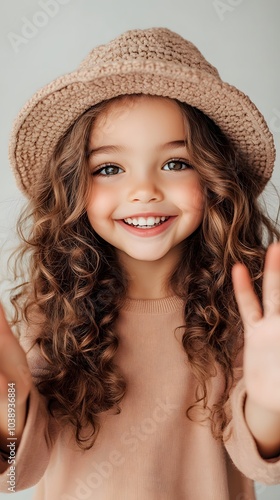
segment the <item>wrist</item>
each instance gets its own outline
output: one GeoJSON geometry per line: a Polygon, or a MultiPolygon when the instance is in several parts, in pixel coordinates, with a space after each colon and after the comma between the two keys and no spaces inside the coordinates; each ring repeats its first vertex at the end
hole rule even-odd
{"type": "Polygon", "coordinates": [[[247,396],[245,401],[244,412],[245,417],[248,427],[256,442],[259,451],[263,458],[267,459],[277,457],[280,453],[280,413],[263,407],[254,401],[251,400],[249,396],[247,396]]]}

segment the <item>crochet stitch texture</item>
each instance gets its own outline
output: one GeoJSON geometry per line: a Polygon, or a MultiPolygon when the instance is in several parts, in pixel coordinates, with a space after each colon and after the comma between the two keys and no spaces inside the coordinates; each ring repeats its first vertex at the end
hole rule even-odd
{"type": "Polygon", "coordinates": [[[9,145],[9,158],[18,186],[30,198],[38,178],[43,169],[48,168],[48,161],[58,141],[76,119],[90,107],[100,102],[120,95],[141,93],[178,99],[198,108],[215,121],[237,149],[244,168],[250,169],[258,182],[260,194],[271,176],[275,159],[275,150],[273,137],[262,114],[245,94],[227,83],[222,81],[216,68],[209,63],[192,43],[166,28],[152,28],[143,30],[130,30],[106,44],[94,48],[75,71],[60,77],[42,88],[29,100],[20,112],[14,124],[9,145]]]}

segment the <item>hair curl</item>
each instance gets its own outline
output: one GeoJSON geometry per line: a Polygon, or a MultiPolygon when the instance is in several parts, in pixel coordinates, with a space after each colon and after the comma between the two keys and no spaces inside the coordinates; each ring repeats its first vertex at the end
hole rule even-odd
{"type": "MultiPolygon", "coordinates": [[[[18,325],[23,320],[32,325],[34,309],[43,317],[35,341],[49,366],[49,375],[38,383],[38,388],[47,399],[49,412],[61,423],[69,423],[73,426],[77,443],[81,448],[88,449],[93,445],[100,427],[98,416],[100,412],[113,408],[120,413],[119,405],[125,393],[126,381],[113,359],[120,343],[114,325],[126,295],[127,283],[126,277],[118,262],[114,248],[95,233],[88,220],[86,212],[86,201],[89,194],[90,178],[87,156],[89,137],[95,119],[114,101],[128,101],[138,96],[124,96],[94,106],[80,116],[58,143],[49,164],[34,189],[35,195],[21,215],[17,229],[23,242],[17,252],[15,268],[23,270],[24,262],[28,261],[28,275],[26,280],[13,289],[11,299],[15,309],[13,324],[18,325]],[[86,426],[91,430],[85,437],[82,431],[86,426]]],[[[175,293],[185,300],[185,321],[182,343],[198,383],[195,403],[186,410],[189,419],[193,409],[202,405],[206,410],[208,400],[207,381],[215,375],[214,360],[221,367],[225,380],[225,392],[209,412],[214,437],[220,438],[229,420],[225,407],[234,379],[233,369],[237,355],[243,347],[243,330],[232,286],[231,269],[234,262],[244,262],[249,269],[256,292],[261,298],[261,286],[265,251],[268,244],[279,238],[279,233],[256,199],[256,182],[231,144],[214,122],[197,109],[178,102],[185,119],[186,129],[186,143],[192,164],[199,174],[205,197],[204,219],[201,225],[185,242],[181,263],[170,278],[170,284],[175,293]]]]}

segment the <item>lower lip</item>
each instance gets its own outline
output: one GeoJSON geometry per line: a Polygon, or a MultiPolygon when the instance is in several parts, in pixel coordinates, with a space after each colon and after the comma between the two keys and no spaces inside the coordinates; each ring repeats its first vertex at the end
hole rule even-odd
{"type": "Polygon", "coordinates": [[[137,236],[144,237],[149,237],[156,236],[162,233],[169,228],[169,227],[173,222],[176,217],[174,216],[170,216],[168,220],[159,225],[149,229],[143,229],[139,228],[139,229],[133,226],[127,224],[122,220],[120,220],[116,221],[130,233],[137,236]]]}

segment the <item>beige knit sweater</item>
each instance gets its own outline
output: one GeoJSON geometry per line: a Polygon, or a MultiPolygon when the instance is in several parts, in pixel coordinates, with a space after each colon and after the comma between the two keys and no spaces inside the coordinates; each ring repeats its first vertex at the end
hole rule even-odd
{"type": "MultiPolygon", "coordinates": [[[[35,388],[32,392],[27,421],[16,459],[16,490],[24,489],[38,483],[35,500],[229,500],[243,499],[250,500],[255,498],[252,479],[267,484],[280,483],[280,460],[263,460],[258,452],[254,440],[247,427],[243,413],[245,393],[242,377],[232,392],[230,400],[233,414],[231,439],[223,444],[212,437],[209,425],[189,421],[185,415],[185,410],[193,400],[195,385],[180,339],[181,333],[174,334],[174,329],[183,323],[183,302],[175,297],[165,299],[145,300],[128,300],[122,311],[116,327],[120,337],[120,345],[116,359],[127,381],[127,392],[121,404],[122,412],[115,416],[112,411],[104,412],[101,416],[102,427],[93,448],[86,452],[79,451],[68,428],[59,431],[46,411],[43,399],[35,388]],[[54,438],[54,445],[50,441],[50,436],[54,438]]],[[[29,354],[29,362],[35,380],[44,375],[44,365],[35,347],[29,354]]],[[[210,402],[214,402],[223,387],[222,378],[219,374],[213,379],[210,402]]],[[[0,492],[7,492],[7,469],[0,477],[0,492]]]]}

